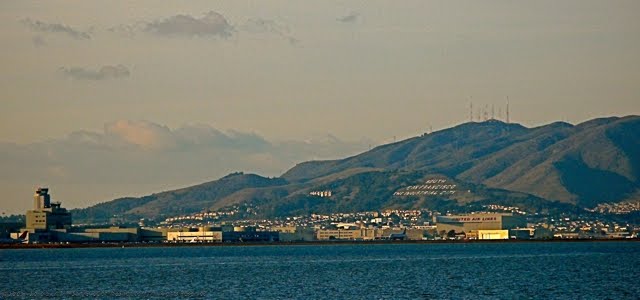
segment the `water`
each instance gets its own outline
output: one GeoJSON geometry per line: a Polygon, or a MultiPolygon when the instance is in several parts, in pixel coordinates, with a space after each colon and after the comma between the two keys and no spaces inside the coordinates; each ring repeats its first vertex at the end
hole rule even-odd
{"type": "Polygon", "coordinates": [[[638,299],[640,292],[639,282],[640,242],[586,242],[582,243],[498,243],[446,244],[321,245],[299,246],[194,247],[65,249],[0,250],[0,298],[193,298],[216,299],[638,299]]]}

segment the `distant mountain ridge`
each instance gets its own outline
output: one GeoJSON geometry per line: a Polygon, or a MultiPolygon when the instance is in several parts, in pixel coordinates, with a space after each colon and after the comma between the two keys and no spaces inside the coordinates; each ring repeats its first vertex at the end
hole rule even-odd
{"type": "Polygon", "coordinates": [[[515,204],[539,210],[565,206],[559,202],[582,207],[592,207],[600,203],[623,201],[640,197],[640,116],[627,116],[595,119],[576,125],[559,122],[533,128],[494,120],[466,123],[436,132],[381,146],[355,156],[337,160],[303,162],[284,173],[280,178],[267,178],[249,174],[232,174],[215,181],[183,189],[161,193],[139,198],[122,198],[77,211],[80,219],[101,220],[113,215],[125,215],[139,217],[167,216],[211,209],[217,209],[245,203],[258,207],[264,217],[296,213],[325,212],[398,207],[413,208],[428,207],[435,209],[452,205],[462,206],[477,203],[499,202],[515,204]],[[474,191],[467,201],[452,197],[394,197],[392,192],[405,186],[418,183],[434,175],[442,176],[474,191]],[[330,199],[320,199],[308,193],[317,189],[329,189],[336,192],[330,199]]]}
{"type": "Polygon", "coordinates": [[[150,218],[161,216],[169,216],[199,212],[208,208],[217,200],[243,189],[278,186],[286,184],[286,180],[279,178],[267,178],[252,174],[245,174],[240,172],[230,174],[218,180],[181,189],[154,194],[138,198],[130,197],[122,198],[99,204],[83,209],[74,210],[74,218],[81,220],[98,220],[106,222],[113,217],[125,217],[125,219],[150,218]]]}
{"type": "Polygon", "coordinates": [[[378,147],[368,152],[341,160],[301,163],[281,176],[291,182],[305,181],[317,177],[355,167],[370,167],[386,169],[403,169],[422,170],[492,187],[528,193],[547,199],[582,205],[592,205],[598,202],[615,202],[624,200],[640,188],[640,116],[629,116],[622,118],[609,118],[595,119],[575,126],[558,122],[535,128],[527,128],[517,124],[508,124],[493,120],[480,123],[467,123],[420,137],[378,147]],[[603,190],[595,200],[592,195],[593,189],[603,190]]]}

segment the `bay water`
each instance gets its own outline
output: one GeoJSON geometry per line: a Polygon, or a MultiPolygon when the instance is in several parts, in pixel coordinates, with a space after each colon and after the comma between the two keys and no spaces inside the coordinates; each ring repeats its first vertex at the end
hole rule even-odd
{"type": "Polygon", "coordinates": [[[532,242],[527,243],[357,244],[237,246],[40,249],[0,250],[0,299],[26,298],[31,299],[56,298],[123,298],[146,299],[174,298],[215,299],[640,299],[640,242],[532,242]]]}

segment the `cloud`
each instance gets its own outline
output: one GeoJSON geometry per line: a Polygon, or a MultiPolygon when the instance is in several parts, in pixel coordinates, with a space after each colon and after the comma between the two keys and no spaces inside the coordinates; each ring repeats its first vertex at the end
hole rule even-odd
{"type": "MultiPolygon", "coordinates": [[[[82,197],[61,198],[65,207],[84,207],[103,201],[113,199],[118,195],[146,194],[219,178],[233,171],[253,172],[266,176],[278,176],[297,163],[314,159],[331,159],[345,157],[366,150],[368,144],[362,141],[346,142],[330,135],[322,136],[305,141],[270,141],[256,133],[233,130],[222,131],[205,124],[186,125],[176,129],[149,121],[129,120],[118,120],[105,124],[101,131],[76,131],[63,138],[22,145],[0,143],[0,189],[12,195],[29,195],[34,184],[48,185],[56,191],[55,195],[76,194],[82,197]]],[[[11,202],[0,200],[0,205],[21,213],[28,208],[29,202],[11,202]]]]}
{"type": "Polygon", "coordinates": [[[273,20],[264,19],[260,18],[251,18],[241,27],[246,31],[252,33],[274,33],[280,35],[289,35],[289,29],[285,24],[278,23],[273,20]]]}
{"type": "Polygon", "coordinates": [[[205,124],[193,124],[174,129],[152,122],[140,120],[119,120],[105,124],[102,132],[94,132],[82,130],[73,132],[65,138],[54,142],[70,147],[81,149],[100,149],[119,152],[125,151],[140,151],[150,153],[163,153],[175,151],[197,152],[202,150],[228,153],[229,157],[240,158],[246,154],[267,154],[277,158],[281,162],[294,163],[307,159],[330,159],[358,153],[374,142],[364,139],[357,141],[344,141],[330,134],[315,137],[302,141],[293,140],[283,141],[269,141],[256,133],[233,130],[222,131],[205,124]]]}
{"type": "Polygon", "coordinates": [[[222,132],[205,124],[194,124],[192,125],[188,125],[174,130],[174,134],[178,136],[181,144],[204,146],[212,146],[231,145],[232,141],[230,137],[226,135],[222,132]]]}
{"type": "Polygon", "coordinates": [[[41,21],[28,19],[22,20],[22,23],[27,26],[32,30],[37,32],[56,33],[62,33],[66,35],[75,39],[82,40],[87,40],[92,38],[89,32],[86,32],[75,29],[67,25],[56,23],[46,23],[41,21]]]}
{"type": "MultiPolygon", "coordinates": [[[[276,157],[291,156],[296,158],[301,157],[311,157],[333,158],[343,152],[356,152],[372,142],[366,140],[351,142],[345,142],[332,135],[321,136],[303,141],[269,141],[256,133],[233,130],[222,131],[205,124],[186,125],[180,128],[172,129],[167,126],[144,120],[118,120],[104,124],[102,132],[97,132],[82,130],[72,132],[66,138],[48,141],[47,144],[78,149],[100,149],[119,152],[128,151],[156,152],[160,153],[177,150],[194,151],[200,149],[223,151],[231,151],[234,156],[243,153],[268,153],[276,157]]],[[[55,156],[48,153],[46,157],[50,158],[55,156]]],[[[0,147],[10,145],[0,143],[0,147]]]]}
{"type": "Polygon", "coordinates": [[[37,35],[32,38],[32,42],[35,47],[42,47],[47,45],[47,44],[43,37],[38,35],[37,35]]]}
{"type": "Polygon", "coordinates": [[[235,148],[244,148],[251,149],[255,151],[261,151],[269,149],[272,145],[262,137],[254,133],[249,133],[241,132],[233,130],[230,130],[228,136],[233,140],[232,146],[235,148]]]}
{"type": "Polygon", "coordinates": [[[253,152],[257,152],[269,149],[273,145],[257,134],[231,130],[226,133],[207,125],[200,124],[188,125],[175,129],[171,129],[166,126],[143,120],[119,120],[105,124],[103,133],[84,131],[77,131],[70,134],[66,140],[69,144],[88,146],[107,149],[121,149],[152,151],[163,151],[167,150],[207,148],[228,149],[253,152]]]}
{"type": "Polygon", "coordinates": [[[113,33],[117,34],[121,36],[131,38],[135,36],[138,32],[143,31],[147,27],[147,23],[142,22],[138,22],[138,23],[132,25],[126,24],[122,24],[115,26],[114,26],[107,28],[107,31],[113,33]]]}
{"type": "Polygon", "coordinates": [[[71,68],[61,67],[59,70],[62,74],[70,78],[78,80],[103,80],[110,79],[125,78],[130,76],[130,70],[126,66],[120,65],[112,66],[108,65],[102,67],[98,70],[92,70],[79,67],[69,67],[71,68]]]}
{"type": "Polygon", "coordinates": [[[247,33],[256,34],[272,34],[280,37],[284,39],[293,45],[298,44],[299,40],[292,36],[289,27],[285,24],[273,20],[258,18],[250,18],[239,28],[247,33]]]}
{"type": "Polygon", "coordinates": [[[228,22],[224,16],[214,11],[210,11],[203,16],[199,18],[189,15],[177,15],[161,20],[152,22],[147,24],[145,31],[165,36],[198,36],[202,37],[207,36],[212,36],[227,37],[231,36],[233,32],[233,28],[228,22]]]}
{"type": "Polygon", "coordinates": [[[360,15],[356,12],[351,12],[350,14],[337,18],[337,22],[338,21],[345,23],[351,23],[357,21],[360,15]]]}
{"type": "Polygon", "coordinates": [[[159,36],[172,37],[216,37],[227,38],[239,33],[253,35],[271,35],[282,39],[293,45],[301,43],[297,38],[293,36],[288,26],[284,23],[273,20],[260,18],[249,18],[244,23],[233,25],[221,14],[210,10],[201,17],[197,17],[192,15],[175,15],[164,19],[160,19],[152,22],[140,21],[134,24],[121,24],[108,28],[107,31],[126,37],[132,38],[139,33],[152,33],[159,36]]]}
{"type": "Polygon", "coordinates": [[[175,147],[176,142],[169,128],[165,126],[160,125],[146,121],[119,120],[105,125],[104,133],[107,139],[121,145],[131,145],[149,149],[153,148],[158,149],[175,147]]]}

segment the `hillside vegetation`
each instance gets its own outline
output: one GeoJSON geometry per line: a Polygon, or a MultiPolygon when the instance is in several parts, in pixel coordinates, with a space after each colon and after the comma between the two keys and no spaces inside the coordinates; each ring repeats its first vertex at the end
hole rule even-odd
{"type": "Polygon", "coordinates": [[[492,120],[478,123],[473,122],[398,142],[380,146],[358,155],[339,160],[303,162],[284,173],[280,178],[267,178],[252,174],[234,173],[215,181],[182,189],[155,194],[143,197],[118,199],[74,212],[74,218],[87,221],[106,220],[114,216],[157,218],[242,205],[256,207],[259,216],[267,217],[297,214],[341,212],[395,208],[462,209],[484,204],[500,204],[516,206],[533,211],[590,207],[605,202],[620,202],[636,197],[640,192],[640,116],[596,119],[577,125],[559,122],[533,128],[492,120]],[[394,196],[394,192],[407,186],[418,184],[434,176],[444,178],[458,187],[458,191],[450,196],[418,196],[402,197],[394,196]],[[320,190],[332,191],[332,197],[310,196],[310,192],[320,190]]]}

